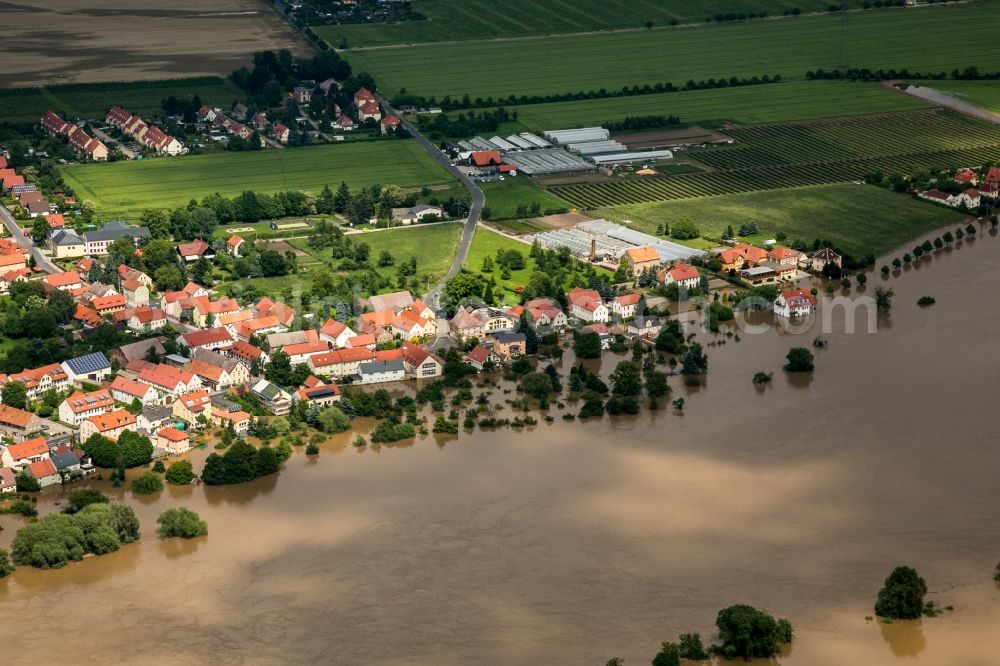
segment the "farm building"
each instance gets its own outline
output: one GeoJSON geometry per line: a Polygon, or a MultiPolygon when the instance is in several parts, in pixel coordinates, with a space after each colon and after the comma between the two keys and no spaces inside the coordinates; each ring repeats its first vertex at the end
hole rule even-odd
{"type": "Polygon", "coordinates": [[[608,140],[610,135],[609,131],[602,127],[591,127],[587,128],[558,130],[551,130],[543,132],[545,139],[557,145],[608,140]]]}
{"type": "Polygon", "coordinates": [[[671,150],[663,150],[641,151],[602,154],[588,154],[588,159],[600,166],[635,163],[661,159],[670,159],[674,156],[671,150]]]}
{"type": "Polygon", "coordinates": [[[519,171],[531,176],[555,174],[569,174],[595,171],[595,165],[580,157],[567,152],[559,148],[548,148],[529,151],[512,153],[505,156],[506,163],[514,165],[519,171]]]}
{"type": "Polygon", "coordinates": [[[660,263],[668,263],[685,260],[705,254],[698,250],[654,237],[602,219],[598,219],[580,223],[568,229],[560,229],[541,233],[525,239],[536,240],[544,247],[550,249],[566,247],[578,258],[616,262],[630,249],[645,247],[651,248],[659,258],[660,263]]]}

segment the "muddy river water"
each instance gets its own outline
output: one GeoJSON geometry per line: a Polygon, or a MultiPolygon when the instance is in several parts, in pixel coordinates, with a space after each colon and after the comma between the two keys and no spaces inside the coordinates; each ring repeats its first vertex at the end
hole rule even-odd
{"type": "MultiPolygon", "coordinates": [[[[3,634],[21,663],[93,663],[572,664],[601,664],[616,654],[629,666],[648,664],[661,642],[689,629],[711,637],[717,610],[732,603],[750,603],[793,621],[795,642],[780,664],[1000,664],[1000,593],[990,578],[1000,556],[997,419],[1000,333],[1000,238],[983,234],[887,280],[896,292],[895,306],[876,334],[831,332],[812,377],[788,378],[780,369],[790,346],[810,346],[815,330],[797,337],[774,330],[709,349],[708,385],[692,391],[673,379],[675,394],[688,397],[683,415],[670,410],[586,423],[541,423],[531,431],[419,438],[412,445],[355,451],[346,435],[311,461],[299,450],[281,473],[237,488],[170,487],[150,500],[111,490],[135,508],[145,531],[140,543],[53,572],[22,568],[0,583],[3,634]],[[936,618],[885,625],[866,621],[883,577],[897,564],[911,564],[926,578],[933,600],[956,609],[936,618]],[[154,517],[172,505],[194,508],[209,524],[210,536],[189,542],[157,540],[154,517]],[[775,371],[773,386],[757,392],[749,380],[757,370],[775,371]],[[935,296],[937,304],[922,310],[915,303],[923,295],[935,296]]],[[[7,546],[22,518],[1,516],[0,545],[7,546]]],[[[58,490],[39,502],[50,511],[58,490]]],[[[873,274],[866,290],[883,281],[873,274]]]]}

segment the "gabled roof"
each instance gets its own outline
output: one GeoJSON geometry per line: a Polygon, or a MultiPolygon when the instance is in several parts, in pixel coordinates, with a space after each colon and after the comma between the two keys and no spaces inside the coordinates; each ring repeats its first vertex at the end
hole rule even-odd
{"type": "Polygon", "coordinates": [[[27,465],[26,472],[36,479],[41,479],[58,474],[58,471],[53,463],[50,459],[46,458],[39,461],[27,465]]]}
{"type": "Polygon", "coordinates": [[[225,327],[217,327],[203,330],[186,333],[181,336],[187,346],[191,348],[222,342],[232,342],[233,338],[225,327]]]}
{"type": "Polygon", "coordinates": [[[695,279],[699,279],[700,276],[697,268],[689,264],[683,263],[679,263],[674,265],[667,271],[674,282],[680,282],[695,279]]]}
{"type": "Polygon", "coordinates": [[[87,420],[94,424],[98,432],[104,432],[136,424],[136,419],[127,411],[123,409],[116,410],[89,417],[87,420]]]}
{"type": "Polygon", "coordinates": [[[64,362],[74,374],[86,374],[101,370],[110,369],[110,363],[104,354],[100,352],[94,352],[64,362]]]}
{"type": "Polygon", "coordinates": [[[41,455],[48,453],[48,447],[44,437],[38,437],[21,442],[8,445],[7,449],[9,454],[15,462],[28,458],[41,455]]]}
{"type": "Polygon", "coordinates": [[[484,151],[476,151],[471,153],[470,157],[473,163],[477,166],[487,166],[500,164],[502,160],[500,153],[496,150],[486,150],[484,151]]]}
{"type": "Polygon", "coordinates": [[[182,257],[201,256],[211,251],[212,249],[210,245],[202,240],[197,239],[191,242],[183,244],[179,244],[177,247],[178,252],[182,257]]]}
{"type": "Polygon", "coordinates": [[[653,247],[649,246],[633,248],[626,249],[625,253],[629,260],[635,263],[659,262],[659,255],[653,247]]]}
{"type": "Polygon", "coordinates": [[[44,281],[47,286],[54,288],[67,287],[83,283],[77,271],[67,271],[69,272],[55,273],[47,275],[44,281]]]}
{"type": "Polygon", "coordinates": [[[157,432],[157,436],[173,442],[182,442],[186,441],[190,438],[187,433],[179,430],[172,426],[168,426],[161,429],[157,432]]]}
{"type": "Polygon", "coordinates": [[[152,388],[150,385],[135,381],[122,375],[117,375],[110,386],[110,390],[121,392],[136,398],[143,398],[152,388]]]}
{"type": "Polygon", "coordinates": [[[0,423],[14,426],[20,429],[26,429],[31,422],[34,415],[32,413],[16,408],[0,404],[0,423]]]}
{"type": "Polygon", "coordinates": [[[72,412],[76,414],[96,409],[103,409],[113,405],[114,400],[110,392],[104,388],[87,393],[77,391],[68,396],[65,401],[72,412]]]}

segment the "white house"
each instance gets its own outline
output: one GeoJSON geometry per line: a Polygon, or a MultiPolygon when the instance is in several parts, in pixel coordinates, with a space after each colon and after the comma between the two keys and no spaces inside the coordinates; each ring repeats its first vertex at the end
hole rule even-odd
{"type": "Polygon", "coordinates": [[[65,399],[58,407],[59,420],[72,426],[77,426],[84,420],[90,417],[99,415],[114,408],[115,401],[110,391],[103,389],[87,393],[75,392],[65,399]]]}
{"type": "Polygon", "coordinates": [[[795,289],[781,292],[773,304],[773,308],[776,315],[788,318],[807,315],[815,311],[817,300],[810,292],[804,289],[795,289]]]}
{"type": "Polygon", "coordinates": [[[376,361],[360,363],[359,372],[360,379],[358,383],[367,384],[400,381],[405,380],[405,369],[403,360],[376,361]]]}
{"type": "Polygon", "coordinates": [[[319,332],[319,338],[331,344],[338,349],[347,346],[347,341],[356,335],[354,331],[344,324],[334,319],[329,319],[322,327],[319,332]]]}
{"type": "Polygon", "coordinates": [[[61,366],[69,378],[70,383],[79,380],[98,382],[106,378],[111,372],[111,364],[102,352],[95,352],[62,362],[61,366]]]}
{"type": "Polygon", "coordinates": [[[681,287],[688,289],[694,289],[699,287],[700,281],[700,277],[697,268],[689,264],[683,263],[676,263],[665,271],[663,281],[665,285],[673,284],[677,284],[681,287]]]}
{"type": "Polygon", "coordinates": [[[585,289],[578,287],[569,292],[568,297],[570,308],[570,314],[584,321],[607,323],[610,319],[610,311],[604,303],[599,291],[585,289]]]}
{"type": "Polygon", "coordinates": [[[611,312],[620,319],[625,320],[635,318],[638,305],[642,295],[638,293],[630,293],[616,296],[611,302],[611,312]]]}

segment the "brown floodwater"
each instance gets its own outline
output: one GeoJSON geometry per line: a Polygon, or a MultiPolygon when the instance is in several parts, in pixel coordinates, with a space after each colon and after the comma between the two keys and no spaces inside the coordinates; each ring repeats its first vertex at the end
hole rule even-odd
{"type": "MultiPolygon", "coordinates": [[[[780,664],[1000,664],[1000,593],[990,578],[1000,555],[997,470],[1000,458],[993,417],[1000,381],[995,355],[999,342],[1000,238],[984,234],[889,278],[896,304],[877,334],[831,332],[811,377],[788,378],[780,369],[790,346],[810,346],[816,330],[795,336],[774,330],[709,348],[710,374],[704,387],[689,389],[673,378],[675,394],[688,398],[682,414],[671,409],[588,422],[543,422],[529,431],[418,438],[412,445],[354,450],[345,434],[311,460],[298,451],[280,474],[238,487],[170,487],[151,500],[113,491],[136,509],[145,536],[118,552],[47,572],[22,567],[0,583],[0,611],[19,662],[129,663],[544,664],[600,664],[618,654],[630,666],[649,663],[661,642],[689,630],[712,636],[716,611],[732,603],[750,603],[793,621],[796,640],[780,664]],[[887,625],[866,621],[882,579],[899,563],[914,566],[926,579],[935,603],[956,607],[939,617],[887,625]],[[157,540],[154,517],[171,506],[190,506],[208,521],[210,536],[189,542],[157,540]],[[771,387],[755,391],[750,378],[758,370],[776,372],[771,387]],[[938,302],[925,310],[915,304],[926,294],[938,302]]],[[[22,518],[1,516],[0,545],[7,546],[22,518]]],[[[42,510],[52,510],[58,490],[43,493],[42,510]]],[[[883,281],[872,275],[866,293],[883,281]]],[[[207,452],[195,451],[196,468],[207,452]]]]}

